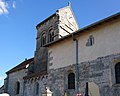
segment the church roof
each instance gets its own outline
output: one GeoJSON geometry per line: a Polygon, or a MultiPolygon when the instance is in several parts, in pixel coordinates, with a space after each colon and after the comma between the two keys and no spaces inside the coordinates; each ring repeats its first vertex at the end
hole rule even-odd
{"type": "Polygon", "coordinates": [[[69,3],[68,6],[58,9],[55,13],[51,15],[47,18],[38,24],[37,23],[36,29],[38,29],[38,27],[44,23],[49,20],[56,15],[58,14],[56,13],[60,10],[63,10],[68,7],[70,7],[69,3]]]}
{"type": "Polygon", "coordinates": [[[37,30],[39,26],[47,21],[51,18],[55,16],[57,14],[55,13],[53,14],[38,24],[37,24],[36,28],[37,30]]]}
{"type": "Polygon", "coordinates": [[[31,58],[29,59],[24,61],[15,67],[5,73],[7,74],[21,70],[26,68],[26,65],[30,64],[34,59],[35,58],[31,58]]]}
{"type": "Polygon", "coordinates": [[[0,90],[4,89],[4,85],[3,84],[0,88],[0,90]]]}
{"type": "Polygon", "coordinates": [[[73,35],[77,35],[89,30],[97,27],[98,26],[102,25],[109,22],[118,18],[120,18],[120,12],[119,12],[115,14],[106,18],[94,23],[90,25],[80,29],[74,32],[73,33],[63,37],[55,41],[45,44],[44,47],[46,47],[51,46],[51,45],[59,42],[65,39],[71,38],[73,35]]]}
{"type": "Polygon", "coordinates": [[[22,78],[25,79],[29,79],[35,77],[39,77],[49,74],[45,71],[41,72],[38,72],[30,74],[22,78]]]}
{"type": "Polygon", "coordinates": [[[0,93],[1,95],[4,91],[4,85],[0,87],[0,93]]]}

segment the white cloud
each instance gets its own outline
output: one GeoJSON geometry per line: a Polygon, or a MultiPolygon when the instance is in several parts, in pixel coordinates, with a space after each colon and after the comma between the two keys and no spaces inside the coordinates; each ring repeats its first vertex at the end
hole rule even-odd
{"type": "Polygon", "coordinates": [[[5,77],[0,77],[0,81],[1,80],[5,77]]]}
{"type": "Polygon", "coordinates": [[[15,10],[16,6],[16,2],[14,1],[12,5],[12,6],[15,10]]]}
{"type": "Polygon", "coordinates": [[[0,88],[2,86],[4,82],[4,78],[6,78],[4,76],[0,76],[0,88]]]}
{"type": "Polygon", "coordinates": [[[0,15],[7,14],[9,13],[9,10],[8,9],[12,7],[13,8],[15,9],[16,7],[16,2],[15,1],[7,0],[0,0],[0,15]]]}
{"type": "Polygon", "coordinates": [[[8,3],[4,2],[6,1],[0,0],[0,15],[3,14],[8,14],[9,13],[8,10],[8,3]]]}

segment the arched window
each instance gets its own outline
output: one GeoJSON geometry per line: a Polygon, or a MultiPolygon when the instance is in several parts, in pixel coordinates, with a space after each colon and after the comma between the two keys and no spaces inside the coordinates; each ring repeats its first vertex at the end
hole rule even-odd
{"type": "Polygon", "coordinates": [[[75,89],[75,74],[74,73],[70,73],[68,76],[68,89],[75,89]]]}
{"type": "Polygon", "coordinates": [[[48,36],[49,34],[48,38],[48,42],[54,41],[54,31],[52,27],[49,31],[49,32],[48,36]]]}
{"type": "Polygon", "coordinates": [[[40,94],[39,93],[39,83],[36,83],[36,95],[40,94]]]}
{"type": "Polygon", "coordinates": [[[42,47],[45,43],[46,45],[46,36],[45,32],[42,33],[41,41],[41,45],[42,47]]]}
{"type": "Polygon", "coordinates": [[[16,82],[16,94],[19,94],[20,92],[20,82],[16,82]]]}
{"type": "Polygon", "coordinates": [[[115,67],[115,74],[116,80],[116,84],[120,84],[120,62],[116,64],[115,67]]]}

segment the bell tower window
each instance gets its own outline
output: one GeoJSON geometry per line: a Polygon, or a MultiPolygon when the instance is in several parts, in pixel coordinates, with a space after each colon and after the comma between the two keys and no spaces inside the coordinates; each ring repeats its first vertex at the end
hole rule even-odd
{"type": "Polygon", "coordinates": [[[45,43],[46,45],[46,36],[45,32],[42,33],[41,41],[41,45],[42,47],[45,43]]]}
{"type": "Polygon", "coordinates": [[[50,42],[54,41],[54,31],[52,27],[49,31],[48,36],[48,42],[50,42]]]}

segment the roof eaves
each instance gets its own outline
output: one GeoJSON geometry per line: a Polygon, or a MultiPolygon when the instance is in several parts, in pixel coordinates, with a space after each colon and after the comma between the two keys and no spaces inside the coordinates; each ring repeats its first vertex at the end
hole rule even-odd
{"type": "Polygon", "coordinates": [[[35,77],[40,77],[44,75],[45,75],[49,74],[45,71],[42,72],[34,73],[28,75],[22,78],[25,79],[29,79],[35,77]]]}
{"type": "Polygon", "coordinates": [[[36,28],[37,30],[39,26],[47,21],[51,18],[57,14],[55,13],[53,14],[46,19],[44,20],[38,24],[37,24],[36,28]]]}
{"type": "Polygon", "coordinates": [[[18,70],[20,70],[24,68],[24,65],[29,63],[33,61],[34,59],[35,58],[31,58],[29,59],[25,61],[24,61],[13,68],[6,72],[6,74],[8,74],[14,72],[18,70]],[[27,62],[28,63],[26,63],[26,62],[27,62]]]}

